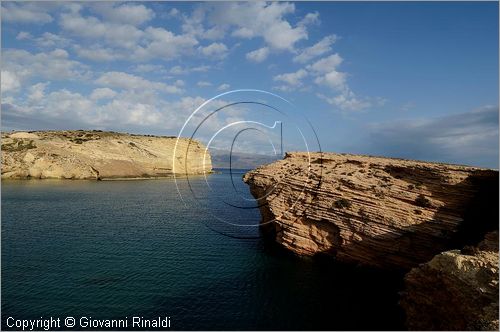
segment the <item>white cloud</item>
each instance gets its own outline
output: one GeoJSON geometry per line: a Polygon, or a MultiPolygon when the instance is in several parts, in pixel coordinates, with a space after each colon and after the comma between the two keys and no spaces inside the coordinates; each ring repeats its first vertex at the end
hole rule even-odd
{"type": "Polygon", "coordinates": [[[47,13],[45,8],[43,8],[43,4],[32,2],[21,3],[15,2],[2,2],[2,21],[6,22],[25,23],[43,24],[48,23],[53,21],[52,16],[47,13]]]}
{"type": "Polygon", "coordinates": [[[78,45],[75,45],[75,51],[79,57],[93,61],[101,62],[102,61],[112,61],[123,58],[121,54],[116,52],[112,49],[98,46],[88,47],[82,47],[78,45]]]}
{"type": "Polygon", "coordinates": [[[159,72],[163,73],[167,71],[166,70],[162,65],[144,64],[138,64],[140,65],[136,65],[133,70],[136,72],[140,73],[155,72],[159,72]]]}
{"type": "Polygon", "coordinates": [[[303,26],[293,27],[284,17],[295,12],[295,7],[293,3],[275,2],[230,2],[224,3],[211,4],[210,9],[209,16],[212,23],[222,27],[234,26],[236,28],[232,33],[233,37],[246,38],[262,37],[268,46],[273,49],[282,50],[293,50],[296,42],[303,39],[307,39],[307,29],[303,26]]]}
{"type": "Polygon", "coordinates": [[[330,35],[325,37],[321,40],[312,46],[302,50],[299,55],[295,56],[293,59],[294,62],[305,63],[315,58],[331,51],[332,49],[331,45],[336,41],[337,37],[334,35],[330,35]]]}
{"type": "Polygon", "coordinates": [[[180,75],[192,73],[197,72],[207,72],[210,68],[210,67],[205,65],[201,65],[201,66],[190,67],[186,67],[176,66],[172,67],[170,71],[170,74],[175,75],[180,75]]]}
{"type": "Polygon", "coordinates": [[[36,43],[41,47],[49,48],[58,47],[64,47],[70,44],[70,41],[67,39],[58,35],[49,32],[45,32],[40,36],[41,37],[35,38],[36,43]]]}
{"type": "Polygon", "coordinates": [[[315,11],[317,12],[312,13],[308,13],[303,19],[299,21],[298,26],[304,26],[312,24],[318,24],[320,23],[319,16],[319,12],[315,11]]]}
{"type": "Polygon", "coordinates": [[[45,89],[49,83],[50,82],[47,82],[43,83],[38,83],[30,87],[29,90],[28,100],[31,102],[36,103],[40,102],[45,96],[45,89]]]}
{"type": "Polygon", "coordinates": [[[290,73],[281,74],[274,77],[274,81],[280,81],[284,82],[290,86],[293,87],[298,87],[302,85],[302,84],[301,80],[307,76],[307,72],[303,69],[299,69],[298,71],[290,73]]]}
{"type": "Polygon", "coordinates": [[[333,89],[341,91],[348,89],[346,83],[346,79],[347,75],[345,73],[337,71],[337,67],[342,63],[343,60],[337,53],[321,59],[310,65],[306,68],[311,71],[316,75],[320,75],[313,81],[319,85],[325,85],[333,89]]]}
{"type": "Polygon", "coordinates": [[[173,17],[177,17],[180,13],[180,11],[178,9],[174,8],[173,8],[168,12],[168,16],[173,17]]]}
{"type": "Polygon", "coordinates": [[[33,38],[33,36],[28,32],[22,31],[18,33],[16,37],[17,40],[28,40],[33,38]]]}
{"type": "Polygon", "coordinates": [[[222,84],[217,88],[218,91],[222,91],[227,90],[230,88],[230,85],[226,83],[222,84]]]}
{"type": "Polygon", "coordinates": [[[210,27],[206,27],[204,26],[206,15],[206,7],[198,6],[193,11],[190,15],[183,15],[182,31],[186,34],[199,38],[203,39],[216,40],[223,38],[225,34],[225,27],[218,24],[214,24],[210,27]]]}
{"type": "Polygon", "coordinates": [[[352,91],[348,90],[338,95],[333,97],[328,97],[321,94],[317,94],[318,97],[324,100],[328,103],[332,105],[337,107],[343,111],[359,111],[363,110],[372,106],[372,104],[369,100],[357,98],[352,91]]]}
{"type": "Polygon", "coordinates": [[[155,90],[164,92],[169,93],[181,93],[182,89],[174,85],[168,85],[164,83],[160,82],[155,82],[147,80],[141,77],[122,72],[107,72],[99,77],[95,82],[100,85],[108,87],[113,87],[122,89],[135,90],[155,90]]]}
{"type": "Polygon", "coordinates": [[[346,75],[347,74],[333,70],[324,75],[317,77],[314,81],[316,84],[321,85],[325,85],[337,90],[341,90],[345,87],[346,79],[346,75]]]}
{"type": "Polygon", "coordinates": [[[251,61],[259,63],[263,61],[268,57],[269,53],[269,49],[268,47],[264,47],[250,52],[246,54],[246,58],[251,61]]]}
{"type": "Polygon", "coordinates": [[[166,129],[175,130],[182,124],[186,116],[194,109],[193,105],[199,106],[204,99],[200,98],[186,97],[174,102],[168,102],[163,100],[149,91],[143,91],[127,90],[120,93],[112,93],[112,90],[96,89],[89,96],[63,89],[46,94],[38,103],[8,104],[2,104],[6,112],[1,116],[5,126],[19,128],[43,128],[48,127],[56,129],[81,128],[99,128],[124,131],[145,130],[149,133],[153,131],[162,132],[166,129]]]}
{"type": "Polygon", "coordinates": [[[311,70],[319,74],[322,74],[327,73],[334,70],[342,63],[343,59],[337,53],[321,59],[315,62],[314,64],[307,66],[307,69],[311,70]]]}
{"type": "Polygon", "coordinates": [[[200,47],[199,49],[202,54],[208,57],[218,59],[223,59],[227,54],[228,49],[226,45],[222,43],[215,42],[205,47],[200,47]]]}
{"type": "Polygon", "coordinates": [[[12,49],[8,49],[3,52],[2,67],[6,70],[16,73],[20,81],[34,77],[50,80],[81,80],[87,78],[88,74],[87,67],[79,62],[69,59],[69,54],[64,49],[56,49],[50,52],[43,52],[32,54],[24,50],[12,49]]]}
{"type": "Polygon", "coordinates": [[[186,55],[193,54],[194,48],[199,42],[192,36],[188,35],[177,35],[169,31],[162,28],[158,28],[148,27],[145,31],[145,39],[148,44],[144,47],[138,47],[133,56],[141,59],[156,58],[160,58],[164,60],[171,60],[186,55]]]}
{"type": "Polygon", "coordinates": [[[16,74],[12,72],[6,70],[2,70],[1,73],[1,91],[3,92],[7,92],[16,91],[20,86],[20,81],[16,74]]]}
{"type": "Polygon", "coordinates": [[[100,42],[106,41],[109,44],[122,48],[134,49],[137,45],[138,40],[143,36],[144,32],[141,30],[130,24],[125,24],[106,22],[101,22],[98,18],[90,16],[86,17],[81,16],[79,12],[73,12],[71,13],[63,13],[59,22],[62,28],[69,33],[73,35],[89,39],[94,39],[100,42]]]}
{"type": "Polygon", "coordinates": [[[208,87],[213,85],[209,82],[205,81],[199,81],[198,83],[197,81],[197,86],[202,87],[208,87]]]}
{"type": "Polygon", "coordinates": [[[40,36],[36,38],[31,35],[29,32],[20,31],[16,37],[17,40],[31,40],[35,42],[39,47],[46,48],[53,48],[55,47],[62,48],[70,44],[69,40],[65,38],[55,34],[49,32],[45,32],[40,36]]]}
{"type": "Polygon", "coordinates": [[[103,17],[106,21],[118,23],[131,24],[137,26],[149,21],[155,17],[154,11],[150,9],[141,4],[141,5],[136,4],[126,3],[118,5],[111,3],[102,2],[100,3],[93,4],[94,12],[103,17]]]}
{"type": "Polygon", "coordinates": [[[118,94],[115,91],[109,88],[98,88],[93,90],[90,96],[91,99],[94,100],[109,99],[114,97],[118,94]]]}

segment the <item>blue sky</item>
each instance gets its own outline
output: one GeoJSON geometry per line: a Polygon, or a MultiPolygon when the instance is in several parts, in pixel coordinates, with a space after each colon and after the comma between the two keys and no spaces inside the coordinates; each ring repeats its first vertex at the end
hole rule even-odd
{"type": "MultiPolygon", "coordinates": [[[[290,100],[313,125],[324,151],[360,153],[493,167],[498,168],[498,2],[373,2],[185,3],[181,2],[57,3],[2,2],[2,129],[102,129],[153,134],[176,135],[190,114],[206,100],[224,91],[247,88],[266,90],[290,100]]],[[[253,107],[240,107],[219,114],[206,124],[207,136],[230,122],[254,119],[274,120],[253,107]]],[[[249,139],[249,143],[240,145],[243,151],[262,152],[270,150],[261,146],[266,140],[249,139]]],[[[219,106],[251,96],[227,95],[211,104],[219,106]]],[[[302,149],[296,139],[291,137],[285,143],[288,149],[302,149]]]]}

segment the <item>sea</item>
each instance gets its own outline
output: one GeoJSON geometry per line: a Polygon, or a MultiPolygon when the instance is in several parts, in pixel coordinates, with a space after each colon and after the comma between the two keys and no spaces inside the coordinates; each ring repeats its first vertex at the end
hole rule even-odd
{"type": "MultiPolygon", "coordinates": [[[[398,304],[402,283],[402,274],[342,264],[326,257],[300,257],[283,249],[262,234],[259,226],[260,212],[242,177],[246,170],[219,170],[211,175],[149,180],[119,180],[107,181],[53,180],[1,181],[1,289],[2,329],[20,329],[10,326],[15,321],[60,318],[60,329],[65,331],[64,320],[68,317],[74,318],[76,330],[82,317],[95,321],[128,320],[130,331],[132,317],[154,320],[168,318],[171,330],[385,330],[404,329],[404,316],[398,304]]],[[[85,329],[108,330],[98,326],[85,329]]]]}

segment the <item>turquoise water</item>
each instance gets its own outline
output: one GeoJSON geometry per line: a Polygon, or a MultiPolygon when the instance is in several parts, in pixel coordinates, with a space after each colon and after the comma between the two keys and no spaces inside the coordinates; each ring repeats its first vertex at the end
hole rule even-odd
{"type": "Polygon", "coordinates": [[[203,177],[190,178],[189,182],[199,200],[194,200],[185,178],[178,182],[185,204],[180,200],[174,180],[97,181],[2,181],[2,224],[2,327],[6,329],[6,318],[26,319],[53,316],[89,317],[107,319],[141,316],[145,317],[170,316],[172,330],[203,329],[403,329],[401,312],[397,305],[400,276],[338,264],[327,259],[301,258],[277,248],[273,243],[260,238],[258,227],[227,226],[225,221],[243,224],[258,224],[260,215],[257,209],[235,209],[230,206],[235,200],[244,202],[245,207],[253,207],[255,203],[239,198],[250,198],[247,186],[241,182],[241,173],[234,176],[235,192],[227,172],[208,176],[209,190],[203,177]]]}

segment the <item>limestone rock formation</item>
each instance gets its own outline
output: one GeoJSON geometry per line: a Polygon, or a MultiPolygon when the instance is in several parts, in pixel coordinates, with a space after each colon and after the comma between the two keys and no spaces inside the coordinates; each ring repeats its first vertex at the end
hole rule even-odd
{"type": "Polygon", "coordinates": [[[205,157],[205,147],[198,142],[180,138],[174,157],[174,147],[177,141],[177,137],[148,136],[98,131],[49,131],[2,133],[2,178],[21,179],[31,178],[86,179],[142,178],[171,176],[174,172],[178,174],[201,174],[211,171],[211,161],[209,153],[205,157]]]}
{"type": "Polygon", "coordinates": [[[411,270],[405,277],[405,290],[402,294],[401,304],[406,312],[408,329],[414,330],[499,330],[499,285],[498,262],[499,258],[498,245],[498,232],[488,233],[485,240],[476,247],[467,247],[462,250],[454,250],[441,253],[434,257],[431,261],[411,270]]]}
{"type": "Polygon", "coordinates": [[[430,260],[434,255],[451,248],[461,248],[465,239],[473,240],[483,235],[485,229],[498,227],[498,171],[463,166],[366,156],[328,153],[297,153],[287,153],[284,159],[251,171],[244,176],[244,181],[249,184],[253,196],[259,199],[262,222],[280,244],[298,254],[306,255],[327,254],[341,261],[384,268],[408,269],[430,260]],[[493,223],[483,223],[474,219],[476,211],[474,207],[488,209],[494,214],[493,223]],[[483,197],[490,197],[493,205],[489,206],[483,197]]]}

